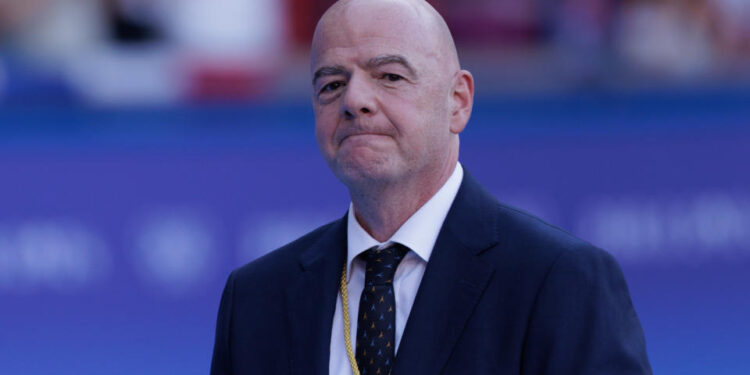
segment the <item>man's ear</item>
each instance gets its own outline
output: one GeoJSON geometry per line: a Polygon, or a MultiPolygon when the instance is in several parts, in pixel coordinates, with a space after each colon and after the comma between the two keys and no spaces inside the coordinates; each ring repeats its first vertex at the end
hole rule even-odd
{"type": "Polygon", "coordinates": [[[473,107],[474,85],[474,79],[470,72],[461,69],[456,75],[453,85],[451,96],[451,103],[452,105],[450,131],[454,134],[458,134],[462,132],[469,120],[473,107]]]}

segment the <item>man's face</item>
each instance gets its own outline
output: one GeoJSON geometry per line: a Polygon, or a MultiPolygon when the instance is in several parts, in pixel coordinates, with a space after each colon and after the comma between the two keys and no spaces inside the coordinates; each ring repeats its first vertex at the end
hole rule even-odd
{"type": "Polygon", "coordinates": [[[425,35],[424,27],[408,19],[403,10],[385,6],[380,9],[371,5],[365,10],[353,6],[323,21],[316,35],[312,50],[313,100],[316,124],[316,139],[324,157],[338,178],[348,185],[376,181],[394,181],[442,167],[452,141],[457,143],[450,129],[450,107],[449,102],[453,73],[441,63],[440,49],[435,47],[434,35],[425,35]]]}

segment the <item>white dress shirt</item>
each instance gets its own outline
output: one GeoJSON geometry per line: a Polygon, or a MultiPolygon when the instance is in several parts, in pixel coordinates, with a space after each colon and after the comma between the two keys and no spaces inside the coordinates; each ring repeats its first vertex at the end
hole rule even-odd
{"type": "MultiPolygon", "coordinates": [[[[460,186],[463,176],[462,166],[458,162],[452,174],[442,187],[399,228],[388,241],[381,243],[370,236],[356,220],[352,203],[348,212],[347,230],[348,248],[347,253],[348,303],[352,349],[356,351],[356,338],[359,301],[364,286],[365,272],[365,262],[356,256],[374,246],[384,248],[395,242],[404,245],[410,249],[396,269],[393,282],[396,304],[396,316],[395,349],[397,353],[403,332],[427,264],[441,228],[460,186]]],[[[341,295],[337,299],[331,335],[329,370],[330,375],[351,375],[351,368],[345,346],[341,295]]]]}

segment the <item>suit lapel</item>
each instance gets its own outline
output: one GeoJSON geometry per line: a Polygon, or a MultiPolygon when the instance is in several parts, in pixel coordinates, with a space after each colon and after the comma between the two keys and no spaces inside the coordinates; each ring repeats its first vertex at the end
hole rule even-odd
{"type": "Polygon", "coordinates": [[[464,179],[439,235],[426,269],[400,343],[393,371],[394,374],[438,374],[446,363],[458,339],[489,281],[494,268],[479,258],[479,254],[498,243],[493,209],[497,202],[466,173],[464,179]]]}
{"type": "Polygon", "coordinates": [[[333,223],[320,240],[299,256],[302,272],[298,280],[287,291],[288,318],[291,338],[291,351],[290,366],[292,374],[324,374],[329,372],[330,341],[333,317],[335,309],[340,273],[346,257],[346,217],[333,223]]]}

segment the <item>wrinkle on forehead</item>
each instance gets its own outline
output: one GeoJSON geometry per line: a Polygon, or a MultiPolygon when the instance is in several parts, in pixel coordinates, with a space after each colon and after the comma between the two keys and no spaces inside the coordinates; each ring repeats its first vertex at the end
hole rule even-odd
{"type": "Polygon", "coordinates": [[[357,38],[371,37],[378,38],[378,34],[399,33],[399,37],[412,38],[409,42],[432,59],[436,59],[446,73],[451,74],[460,68],[454,42],[450,32],[445,22],[438,12],[428,3],[424,0],[340,0],[328,9],[318,22],[313,39],[312,48],[312,63],[314,64],[323,50],[330,46],[331,33],[339,33],[338,37],[347,37],[352,44],[356,44],[357,38]],[[388,24],[388,28],[365,29],[374,23],[388,24]]]}

